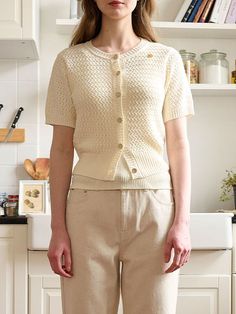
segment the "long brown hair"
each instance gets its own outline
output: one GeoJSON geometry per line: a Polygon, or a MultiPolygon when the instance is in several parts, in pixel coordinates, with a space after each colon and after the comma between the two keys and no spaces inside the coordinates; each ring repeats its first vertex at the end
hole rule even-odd
{"type": "MultiPolygon", "coordinates": [[[[81,0],[81,7],[83,11],[83,14],[79,22],[76,26],[73,32],[71,41],[69,47],[73,46],[77,44],[85,42],[97,36],[100,31],[101,27],[102,18],[102,14],[94,0],[81,0]]],[[[155,33],[151,25],[151,18],[153,14],[156,7],[155,3],[156,0],[138,0],[135,8],[132,13],[132,23],[133,29],[135,33],[138,37],[141,37],[153,42],[158,42],[158,37],[155,33]]]]}

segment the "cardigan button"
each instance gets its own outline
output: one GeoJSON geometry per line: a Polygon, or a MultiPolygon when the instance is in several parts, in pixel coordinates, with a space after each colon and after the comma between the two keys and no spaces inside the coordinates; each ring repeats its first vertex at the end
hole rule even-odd
{"type": "Polygon", "coordinates": [[[113,57],[113,59],[118,59],[118,54],[114,54],[113,57]]]}
{"type": "Polygon", "coordinates": [[[120,73],[119,69],[117,72],[116,70],[116,72],[117,77],[120,73]]]}
{"type": "Polygon", "coordinates": [[[132,168],[132,173],[136,173],[137,171],[137,169],[136,168],[132,168]]]}
{"type": "Polygon", "coordinates": [[[121,96],[121,93],[120,92],[116,92],[116,96],[119,97],[121,96]]]}
{"type": "Polygon", "coordinates": [[[118,117],[117,120],[117,122],[121,123],[122,122],[122,118],[120,117],[118,117]]]}
{"type": "Polygon", "coordinates": [[[123,148],[123,144],[119,143],[118,146],[120,149],[123,148]]]}

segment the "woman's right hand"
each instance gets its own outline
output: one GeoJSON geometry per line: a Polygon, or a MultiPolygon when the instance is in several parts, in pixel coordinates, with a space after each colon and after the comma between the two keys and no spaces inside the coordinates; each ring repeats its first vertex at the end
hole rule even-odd
{"type": "Polygon", "coordinates": [[[53,230],[52,233],[48,251],[47,255],[52,269],[55,273],[61,276],[68,277],[70,277],[69,278],[73,276],[72,271],[71,247],[70,240],[67,230],[63,229],[56,229],[58,230],[53,230]],[[63,266],[62,263],[62,259],[63,257],[65,263],[63,266]]]}

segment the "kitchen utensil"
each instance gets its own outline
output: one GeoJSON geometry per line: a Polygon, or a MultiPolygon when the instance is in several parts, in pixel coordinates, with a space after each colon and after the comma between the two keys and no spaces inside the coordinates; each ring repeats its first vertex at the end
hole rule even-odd
{"type": "Polygon", "coordinates": [[[7,142],[8,139],[11,135],[13,131],[16,127],[16,124],[18,121],[22,111],[24,110],[23,107],[20,107],[18,110],[12,123],[4,140],[4,142],[7,142]]]}

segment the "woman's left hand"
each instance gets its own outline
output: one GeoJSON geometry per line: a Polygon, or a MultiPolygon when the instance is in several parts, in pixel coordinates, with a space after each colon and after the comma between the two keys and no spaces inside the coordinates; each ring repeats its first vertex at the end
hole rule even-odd
{"type": "Polygon", "coordinates": [[[174,256],[173,261],[169,268],[165,270],[165,273],[173,272],[174,271],[182,266],[186,263],[188,262],[190,256],[191,248],[191,243],[189,225],[185,223],[173,223],[171,227],[168,232],[167,238],[164,247],[164,258],[166,263],[168,263],[170,259],[171,255],[171,251],[173,247],[174,249],[174,256]]]}

